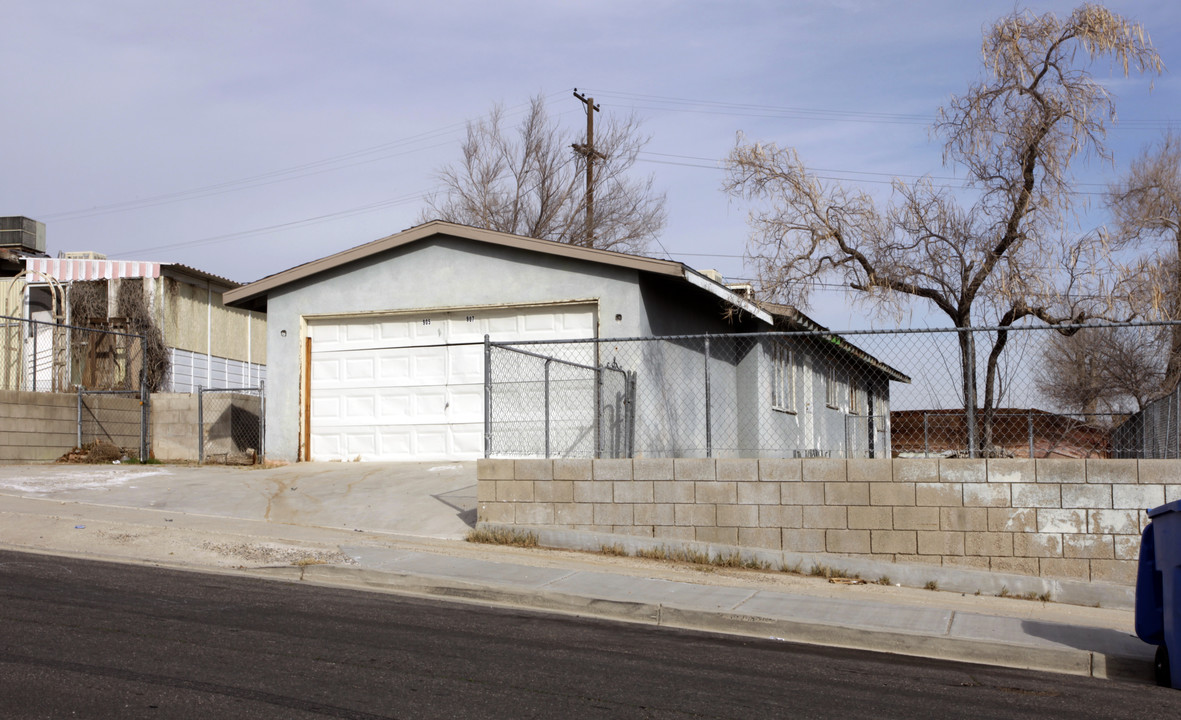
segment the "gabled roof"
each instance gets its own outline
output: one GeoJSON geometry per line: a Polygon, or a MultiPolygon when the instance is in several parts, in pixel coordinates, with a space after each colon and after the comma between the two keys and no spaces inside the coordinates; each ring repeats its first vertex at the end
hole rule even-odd
{"type": "Polygon", "coordinates": [[[436,236],[445,236],[635,270],[642,272],[680,278],[716,296],[723,301],[771,324],[771,316],[755,304],[679,262],[596,249],[515,235],[436,220],[269,276],[224,293],[223,300],[226,305],[254,310],[265,310],[268,293],[285,286],[363,259],[436,236]]]}

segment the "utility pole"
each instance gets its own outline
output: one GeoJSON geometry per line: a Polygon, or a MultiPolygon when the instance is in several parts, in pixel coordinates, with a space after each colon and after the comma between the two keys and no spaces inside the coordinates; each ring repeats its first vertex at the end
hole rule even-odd
{"type": "Polygon", "coordinates": [[[572,148],[586,159],[586,228],[585,247],[593,247],[593,164],[596,159],[606,160],[606,156],[596,151],[594,147],[593,116],[601,109],[594,102],[594,98],[589,98],[579,93],[575,87],[573,95],[586,105],[587,123],[586,140],[584,144],[572,143],[572,148]]]}

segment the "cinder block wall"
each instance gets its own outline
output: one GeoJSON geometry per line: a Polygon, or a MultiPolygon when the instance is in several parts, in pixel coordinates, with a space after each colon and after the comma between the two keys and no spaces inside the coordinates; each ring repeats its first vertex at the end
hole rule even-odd
{"type": "Polygon", "coordinates": [[[489,459],[478,462],[478,518],[479,522],[624,534],[674,541],[693,541],[801,553],[825,553],[1035,576],[1134,584],[1140,534],[1147,520],[1144,510],[1181,498],[1181,460],[904,459],[886,460],[778,459],[676,459],[532,460],[489,459]]]}
{"type": "MultiPolygon", "coordinates": [[[[0,391],[0,463],[52,462],[72,449],[77,445],[78,418],[76,394],[11,391],[0,391]]],[[[86,404],[105,417],[126,415],[134,420],[108,422],[104,429],[113,434],[112,441],[118,446],[139,449],[139,400],[117,397],[90,396],[85,399],[86,404]]]]}

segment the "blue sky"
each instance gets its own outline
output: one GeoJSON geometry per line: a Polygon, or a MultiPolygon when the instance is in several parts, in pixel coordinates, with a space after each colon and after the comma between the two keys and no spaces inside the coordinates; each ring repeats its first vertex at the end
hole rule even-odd
{"type": "MultiPolygon", "coordinates": [[[[46,222],[49,251],[94,250],[119,258],[183,263],[244,282],[413,226],[441,165],[456,157],[466,121],[479,118],[496,102],[519,111],[533,94],[546,96],[550,112],[575,131],[585,123],[573,87],[595,96],[605,114],[637,112],[652,139],[637,169],[668,195],[669,224],[653,252],[739,280],[753,274],[743,263],[747,209],[722,194],[720,162],[742,131],[750,138],[796,146],[809,166],[884,194],[893,175],[948,175],[927,129],[937,107],[980,75],[980,29],[1014,8],[1012,1],[685,2],[391,2],[286,0],[171,2],[9,0],[3,7],[7,33],[0,52],[4,112],[0,113],[0,142],[7,171],[0,178],[0,214],[26,215],[46,222]]],[[[1079,166],[1080,177],[1095,192],[1166,128],[1181,126],[1181,79],[1167,71],[1150,94],[1148,78],[1121,79],[1103,62],[1094,71],[1114,91],[1121,121],[1108,135],[1116,164],[1079,166]]],[[[1106,4],[1145,25],[1168,67],[1181,73],[1181,4],[1168,0],[1106,4]]],[[[836,330],[862,324],[838,292],[816,296],[811,312],[836,330]]],[[[1067,14],[1076,3],[1042,2],[1028,8],[1067,14]]]]}

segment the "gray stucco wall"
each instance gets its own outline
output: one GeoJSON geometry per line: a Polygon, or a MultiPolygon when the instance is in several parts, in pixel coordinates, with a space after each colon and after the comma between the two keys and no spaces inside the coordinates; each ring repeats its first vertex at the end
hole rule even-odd
{"type": "MultiPolygon", "coordinates": [[[[444,236],[439,236],[275,290],[268,298],[267,454],[272,459],[296,460],[299,452],[300,375],[304,330],[303,318],[358,313],[586,301],[598,303],[598,337],[634,337],[652,334],[666,319],[664,308],[656,312],[647,306],[650,298],[664,298],[661,290],[644,290],[644,282],[634,270],[523,251],[444,236]]],[[[716,304],[698,290],[687,297],[659,301],[689,319],[680,324],[684,332],[708,332],[725,326],[716,304]]]]}

